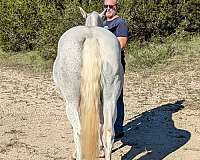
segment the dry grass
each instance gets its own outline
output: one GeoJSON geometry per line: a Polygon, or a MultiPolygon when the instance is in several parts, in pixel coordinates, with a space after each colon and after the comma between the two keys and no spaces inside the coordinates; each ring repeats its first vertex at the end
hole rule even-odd
{"type": "MultiPolygon", "coordinates": [[[[127,48],[127,53],[126,60],[128,64],[128,70],[133,71],[133,70],[150,68],[155,66],[159,64],[162,64],[168,61],[168,59],[178,55],[183,56],[183,59],[187,57],[188,56],[196,57],[196,54],[199,54],[199,50],[200,36],[195,36],[187,35],[181,35],[183,36],[179,35],[166,38],[164,43],[156,42],[149,43],[144,45],[141,48],[141,44],[135,43],[137,42],[130,42],[130,43],[127,48]]],[[[180,57],[179,60],[181,59],[180,57]]]]}
{"type": "Polygon", "coordinates": [[[5,66],[10,68],[14,68],[18,70],[25,71],[27,71],[35,73],[35,74],[49,72],[52,68],[53,61],[51,60],[46,61],[39,55],[37,51],[23,52],[18,53],[12,52],[4,53],[0,48],[0,66],[5,66]]]}

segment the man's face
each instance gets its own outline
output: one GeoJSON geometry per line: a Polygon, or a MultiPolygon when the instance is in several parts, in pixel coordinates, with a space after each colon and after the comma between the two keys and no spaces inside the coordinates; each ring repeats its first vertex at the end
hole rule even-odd
{"type": "Polygon", "coordinates": [[[106,13],[106,17],[109,18],[111,18],[115,16],[116,14],[117,9],[116,2],[115,2],[112,0],[105,0],[104,3],[104,8],[107,9],[106,13]]]}

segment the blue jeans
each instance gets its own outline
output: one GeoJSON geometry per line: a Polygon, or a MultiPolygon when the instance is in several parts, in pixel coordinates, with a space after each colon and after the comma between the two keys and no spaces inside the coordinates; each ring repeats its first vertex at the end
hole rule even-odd
{"type": "MultiPolygon", "coordinates": [[[[114,127],[115,132],[122,132],[123,130],[124,114],[124,107],[123,92],[123,87],[120,95],[117,101],[117,117],[115,122],[114,127]]],[[[126,66],[124,53],[123,51],[121,54],[122,55],[121,60],[121,62],[125,73],[125,64],[126,66]]]]}
{"type": "Polygon", "coordinates": [[[115,132],[122,132],[123,130],[124,113],[124,108],[123,93],[123,88],[121,92],[121,93],[117,101],[117,117],[115,122],[114,127],[115,132]]]}

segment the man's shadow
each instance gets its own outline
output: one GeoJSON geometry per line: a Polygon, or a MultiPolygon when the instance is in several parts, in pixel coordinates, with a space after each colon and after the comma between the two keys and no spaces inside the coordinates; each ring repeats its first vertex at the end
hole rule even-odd
{"type": "Polygon", "coordinates": [[[135,157],[138,160],[161,160],[165,157],[171,153],[175,151],[187,143],[191,136],[190,132],[184,130],[178,129],[174,126],[174,122],[172,119],[172,114],[184,108],[183,104],[184,100],[178,101],[173,104],[170,103],[142,113],[142,114],[135,116],[132,121],[125,125],[125,136],[121,140],[123,144],[114,151],[127,145],[132,147],[120,160],[131,160],[135,157]]]}

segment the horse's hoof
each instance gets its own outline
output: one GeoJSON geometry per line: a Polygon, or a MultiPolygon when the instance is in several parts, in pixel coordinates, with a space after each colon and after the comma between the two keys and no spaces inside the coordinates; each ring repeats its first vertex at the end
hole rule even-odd
{"type": "Polygon", "coordinates": [[[71,160],[76,160],[76,153],[75,151],[71,157],[71,160]]]}
{"type": "Polygon", "coordinates": [[[71,160],[75,160],[77,159],[73,156],[71,156],[71,160]]]}
{"type": "Polygon", "coordinates": [[[103,149],[99,151],[99,158],[105,158],[105,154],[103,149]]]}

